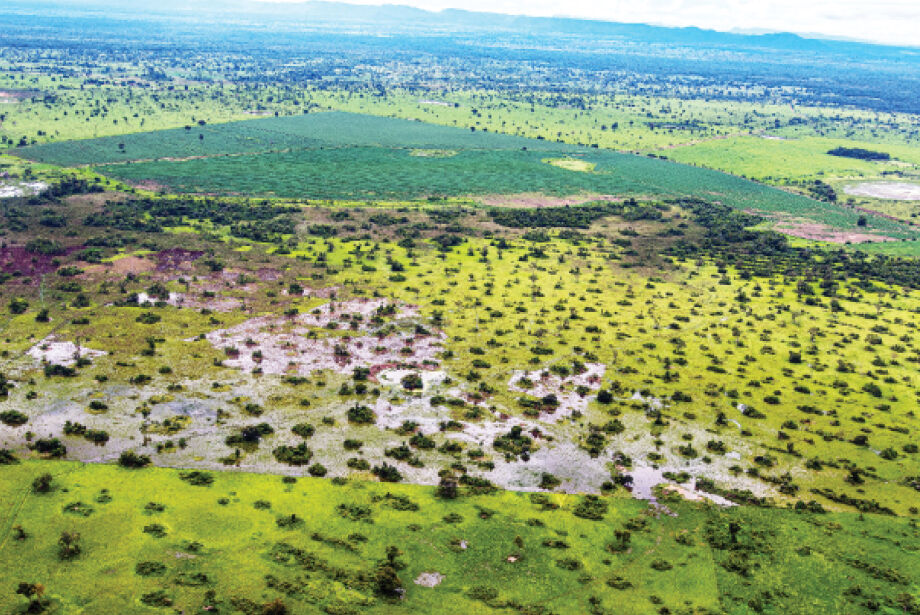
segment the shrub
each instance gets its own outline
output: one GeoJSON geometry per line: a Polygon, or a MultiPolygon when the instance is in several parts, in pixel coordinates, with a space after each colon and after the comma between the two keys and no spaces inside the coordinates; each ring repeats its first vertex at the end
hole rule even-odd
{"type": "Polygon", "coordinates": [[[357,424],[373,424],[375,421],[375,416],[372,410],[366,406],[356,405],[348,409],[347,417],[349,422],[357,424]]]}
{"type": "Polygon", "coordinates": [[[58,438],[52,438],[48,439],[38,439],[30,448],[50,458],[60,458],[66,456],[66,448],[58,438]]]}
{"type": "Polygon", "coordinates": [[[179,476],[181,480],[183,480],[194,486],[210,486],[214,481],[214,477],[209,473],[201,471],[193,470],[192,471],[180,472],[179,476]]]}
{"type": "Polygon", "coordinates": [[[135,565],[135,573],[140,576],[159,576],[165,573],[167,567],[163,564],[158,562],[146,561],[142,561],[135,565]]]}
{"type": "Polygon", "coordinates": [[[136,318],[136,322],[143,324],[151,325],[160,322],[161,316],[148,311],[143,313],[136,318]]]}
{"type": "Polygon", "coordinates": [[[9,306],[9,310],[11,314],[16,315],[22,314],[26,312],[29,306],[28,302],[24,299],[19,297],[15,297],[10,300],[9,306]]]}
{"type": "Polygon", "coordinates": [[[80,534],[76,532],[64,531],[59,538],[58,545],[59,546],[58,555],[61,560],[66,561],[71,560],[79,556],[82,551],[80,543],[80,534]]]}
{"type": "Polygon", "coordinates": [[[291,465],[305,465],[309,462],[313,455],[312,451],[303,443],[293,446],[283,445],[273,449],[273,455],[277,461],[291,465]]]}
{"type": "Polygon", "coordinates": [[[414,372],[404,376],[401,380],[401,384],[405,390],[421,390],[423,387],[423,380],[419,374],[414,372]]]}
{"type": "Polygon", "coordinates": [[[28,417],[24,414],[15,410],[8,410],[0,413],[0,422],[1,422],[9,426],[15,427],[20,426],[28,422],[28,417]]]}
{"type": "Polygon", "coordinates": [[[606,514],[608,509],[608,502],[596,496],[592,495],[586,495],[573,510],[573,515],[583,518],[593,520],[602,520],[606,514]]]}
{"type": "Polygon", "coordinates": [[[315,428],[312,424],[304,423],[300,423],[292,427],[292,432],[297,435],[303,438],[309,438],[313,436],[315,432],[315,428]]]}
{"type": "Polygon", "coordinates": [[[372,470],[373,474],[377,476],[380,481],[385,482],[399,482],[402,480],[402,476],[396,467],[390,465],[385,462],[378,466],[374,466],[372,470]]]}
{"type": "Polygon", "coordinates": [[[45,473],[35,478],[32,483],[32,490],[37,493],[47,493],[51,491],[53,479],[51,474],[45,473]]]}
{"type": "Polygon", "coordinates": [[[126,450],[121,453],[119,457],[118,463],[121,467],[135,469],[144,467],[150,465],[151,461],[150,457],[145,455],[140,455],[131,450],[126,450]]]}

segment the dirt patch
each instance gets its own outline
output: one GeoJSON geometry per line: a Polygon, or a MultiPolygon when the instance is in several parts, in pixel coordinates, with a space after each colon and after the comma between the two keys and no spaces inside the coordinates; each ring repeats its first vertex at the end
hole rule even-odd
{"type": "Polygon", "coordinates": [[[775,226],[773,230],[789,235],[806,239],[838,244],[853,243],[865,243],[899,241],[893,237],[868,233],[835,229],[819,223],[794,223],[784,222],[775,226]]]}
{"type": "Polygon", "coordinates": [[[560,197],[534,193],[511,195],[491,195],[472,197],[483,205],[494,207],[529,208],[562,207],[567,206],[580,205],[599,200],[608,201],[621,201],[622,198],[611,195],[595,195],[585,194],[560,197]]]}
{"type": "MultiPolygon", "coordinates": [[[[38,284],[42,275],[56,271],[60,265],[55,262],[59,259],[61,255],[47,255],[28,252],[24,246],[0,246],[0,269],[3,273],[28,277],[33,285],[38,284]]],[[[79,247],[71,247],[64,250],[64,256],[83,248],[79,247]]]]}
{"type": "Polygon", "coordinates": [[[0,184],[0,198],[11,198],[28,196],[40,194],[48,189],[48,184],[43,182],[20,182],[15,184],[7,184],[9,183],[0,184]]]}
{"type": "Polygon", "coordinates": [[[89,265],[84,268],[86,274],[91,274],[109,272],[123,275],[129,273],[138,274],[148,272],[155,269],[156,265],[153,261],[135,256],[125,256],[103,264],[89,265]]]}
{"type": "Polygon", "coordinates": [[[174,248],[161,251],[156,254],[156,269],[158,272],[171,271],[182,268],[190,269],[189,265],[199,259],[204,255],[204,251],[189,250],[178,248],[174,248]]]}
{"type": "Polygon", "coordinates": [[[552,422],[571,415],[575,411],[586,412],[590,398],[585,391],[595,391],[600,388],[601,380],[606,370],[606,365],[598,363],[587,363],[584,372],[563,377],[547,371],[515,371],[508,384],[509,390],[538,398],[554,395],[558,402],[558,407],[552,412],[541,413],[541,420],[552,422]]]}
{"type": "Polygon", "coordinates": [[[261,317],[252,319],[231,328],[211,332],[206,337],[214,346],[223,349],[226,355],[225,365],[249,371],[258,368],[265,374],[307,374],[320,370],[349,370],[355,367],[366,367],[379,372],[382,365],[432,369],[438,365],[435,358],[445,338],[441,333],[421,335],[400,330],[384,335],[373,321],[373,317],[392,310],[390,322],[400,322],[417,316],[417,310],[411,306],[396,307],[384,299],[358,299],[325,304],[308,313],[292,317],[261,317]],[[347,335],[329,333],[340,329],[347,335]]]}
{"type": "Polygon", "coordinates": [[[848,185],[844,187],[844,192],[849,195],[866,197],[887,200],[916,201],[920,201],[920,184],[916,184],[899,182],[867,182],[854,185],[848,185]]]}
{"type": "Polygon", "coordinates": [[[69,341],[61,341],[53,336],[49,336],[38,343],[26,353],[38,362],[67,366],[74,365],[78,358],[93,358],[106,355],[106,351],[94,350],[81,346],[69,341]]]}
{"type": "Polygon", "coordinates": [[[0,102],[5,103],[13,103],[17,102],[41,95],[41,92],[37,90],[0,90],[0,102]]]}
{"type": "Polygon", "coordinates": [[[431,573],[422,573],[414,580],[414,584],[425,587],[435,587],[441,583],[445,577],[441,574],[437,572],[431,573]]]}

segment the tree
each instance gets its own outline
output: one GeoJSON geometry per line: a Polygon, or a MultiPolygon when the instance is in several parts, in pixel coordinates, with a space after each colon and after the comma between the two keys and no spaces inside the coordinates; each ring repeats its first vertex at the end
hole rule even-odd
{"type": "Polygon", "coordinates": [[[60,559],[66,561],[76,558],[82,551],[80,544],[80,534],[76,532],[64,531],[61,535],[58,542],[59,548],[58,554],[60,559]]]}
{"type": "Polygon", "coordinates": [[[150,457],[145,455],[140,455],[131,450],[126,450],[121,453],[118,462],[120,466],[127,468],[134,469],[143,468],[151,463],[150,457]]]}
{"type": "Polygon", "coordinates": [[[458,495],[458,483],[454,476],[450,475],[444,475],[440,481],[437,490],[437,495],[442,498],[447,499],[455,499],[458,495]]]}
{"type": "Polygon", "coordinates": [[[391,545],[386,548],[386,559],[378,565],[376,573],[376,587],[377,593],[383,596],[393,598],[400,598],[405,592],[402,582],[397,573],[398,569],[404,567],[404,564],[397,559],[403,553],[396,547],[391,545]]]}
{"type": "Polygon", "coordinates": [[[30,603],[26,611],[28,613],[43,613],[47,608],[50,602],[44,596],[45,589],[43,585],[38,583],[34,583],[20,582],[17,587],[16,594],[21,595],[29,599],[30,603]]]}
{"type": "Polygon", "coordinates": [[[32,487],[33,491],[37,493],[49,493],[52,489],[52,475],[46,473],[39,476],[33,480],[32,487]]]}

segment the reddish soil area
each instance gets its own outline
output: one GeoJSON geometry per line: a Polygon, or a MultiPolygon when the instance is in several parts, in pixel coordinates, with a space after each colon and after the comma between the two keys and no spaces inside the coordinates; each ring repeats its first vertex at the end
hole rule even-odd
{"type": "Polygon", "coordinates": [[[161,251],[156,255],[157,263],[156,270],[160,272],[173,270],[178,268],[184,263],[193,262],[205,255],[203,251],[188,250],[180,248],[173,248],[161,251]]]}
{"type": "MultiPolygon", "coordinates": [[[[46,255],[27,252],[24,246],[2,246],[0,250],[0,269],[3,273],[31,277],[31,284],[38,284],[41,275],[56,271],[60,265],[55,263],[62,255],[46,255]]],[[[70,247],[65,250],[65,254],[69,254],[81,249],[83,247],[70,247]]]]}

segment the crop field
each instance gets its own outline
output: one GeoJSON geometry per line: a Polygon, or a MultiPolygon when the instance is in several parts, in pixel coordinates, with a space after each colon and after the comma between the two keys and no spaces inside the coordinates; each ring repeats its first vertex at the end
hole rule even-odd
{"type": "MultiPolygon", "coordinates": [[[[798,196],[722,173],[649,158],[518,137],[346,113],[324,113],[137,134],[93,140],[57,143],[18,150],[19,154],[47,164],[73,165],[80,161],[106,176],[131,183],[183,193],[270,195],[284,198],[400,200],[433,197],[533,193],[564,196],[579,194],[653,196],[660,198],[698,198],[776,217],[792,235],[817,224],[816,238],[857,230],[860,212],[798,196]],[[441,153],[429,156],[417,155],[424,150],[441,153]]],[[[899,222],[876,215],[856,240],[915,239],[917,232],[899,222]]]]}

